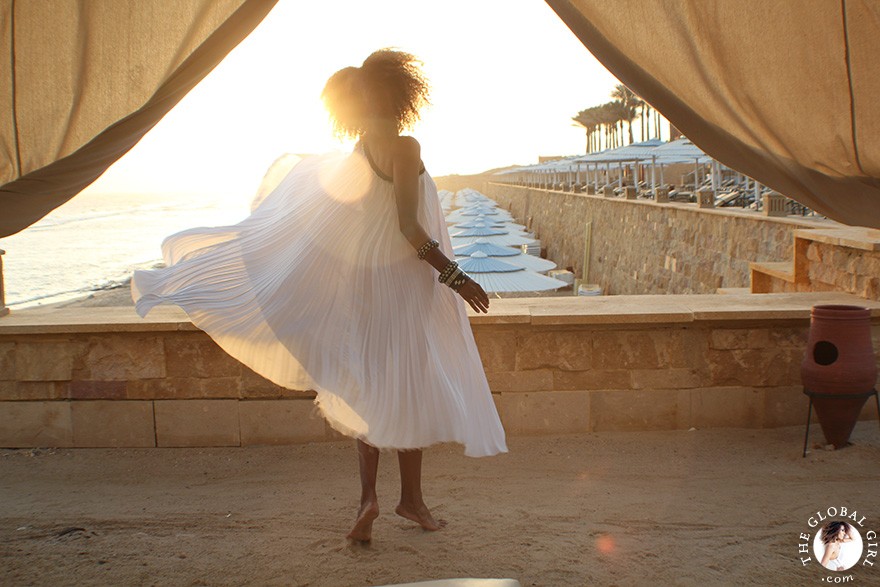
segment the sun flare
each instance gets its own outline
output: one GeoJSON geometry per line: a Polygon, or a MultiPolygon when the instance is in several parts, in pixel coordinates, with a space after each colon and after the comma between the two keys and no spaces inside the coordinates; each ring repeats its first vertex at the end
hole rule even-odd
{"type": "Polygon", "coordinates": [[[337,140],[319,95],[330,74],[345,66],[359,65],[368,54],[381,47],[397,47],[421,58],[431,86],[431,101],[412,133],[422,143],[422,158],[431,175],[476,173],[494,167],[535,162],[538,156],[583,153],[584,133],[571,124],[570,117],[586,106],[606,98],[615,81],[544,3],[521,0],[488,0],[481,2],[412,3],[396,0],[368,3],[350,0],[310,3],[281,0],[254,32],[237,47],[138,144],[90,187],[90,191],[139,193],[178,192],[254,195],[271,163],[285,153],[300,155],[351,149],[351,144],[337,140]]]}

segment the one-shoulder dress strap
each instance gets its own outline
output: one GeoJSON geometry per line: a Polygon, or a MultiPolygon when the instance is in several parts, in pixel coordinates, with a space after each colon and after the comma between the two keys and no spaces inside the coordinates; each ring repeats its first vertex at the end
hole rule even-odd
{"type": "MultiPolygon", "coordinates": [[[[378,177],[389,182],[393,182],[393,178],[384,173],[377,165],[372,157],[365,141],[361,140],[360,144],[363,150],[365,156],[369,164],[378,177]]],[[[419,174],[423,174],[425,170],[424,162],[420,162],[421,166],[419,174]]]]}

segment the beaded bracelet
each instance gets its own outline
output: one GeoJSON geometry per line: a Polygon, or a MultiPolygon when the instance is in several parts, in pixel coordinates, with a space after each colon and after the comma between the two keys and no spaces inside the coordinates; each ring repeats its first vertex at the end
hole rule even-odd
{"type": "Polygon", "coordinates": [[[431,239],[423,244],[418,250],[418,255],[419,259],[424,259],[426,255],[431,249],[439,246],[439,242],[435,239],[431,239]]]}
{"type": "Polygon", "coordinates": [[[461,275],[456,278],[449,286],[450,287],[457,292],[470,278],[465,272],[462,272],[461,275]]]}
{"type": "Polygon", "coordinates": [[[440,273],[438,277],[438,281],[444,284],[446,280],[458,266],[458,263],[455,261],[450,261],[447,265],[440,273]]]}
{"type": "Polygon", "coordinates": [[[444,282],[447,277],[453,272],[457,265],[454,261],[450,261],[444,269],[440,273],[438,277],[438,281],[444,282]]]}
{"type": "Polygon", "coordinates": [[[444,284],[449,285],[459,277],[463,272],[459,267],[456,267],[454,271],[443,281],[444,284]]]}

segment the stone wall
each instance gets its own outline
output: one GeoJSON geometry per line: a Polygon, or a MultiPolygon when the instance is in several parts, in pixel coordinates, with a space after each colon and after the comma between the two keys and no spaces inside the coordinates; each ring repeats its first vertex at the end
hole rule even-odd
{"type": "Polygon", "coordinates": [[[824,291],[842,291],[870,300],[880,300],[880,230],[852,227],[796,231],[794,257],[791,263],[779,264],[752,263],[752,292],[757,293],[824,291]]]}
{"type": "Polygon", "coordinates": [[[849,247],[837,246],[827,243],[812,241],[808,245],[806,254],[809,261],[808,279],[812,285],[811,291],[847,291],[868,299],[880,300],[880,251],[867,251],[849,247]]]}
{"type": "Polygon", "coordinates": [[[320,418],[312,418],[314,392],[288,390],[269,382],[230,357],[202,332],[173,330],[153,332],[107,330],[103,331],[0,336],[0,446],[233,446],[336,438],[320,418]]]}
{"type": "Polygon", "coordinates": [[[807,219],[766,217],[758,213],[731,209],[702,209],[687,203],[657,203],[646,200],[633,200],[537,189],[503,184],[489,183],[484,193],[512,212],[517,219],[534,230],[549,258],[562,268],[573,267],[577,279],[584,276],[585,224],[591,222],[591,238],[587,282],[599,284],[606,294],[670,294],[715,293],[718,288],[749,288],[749,263],[756,261],[780,261],[792,259],[793,230],[828,224],[807,219]]]}
{"type": "MultiPolygon", "coordinates": [[[[575,297],[493,301],[490,315],[471,315],[471,323],[492,393],[508,434],[551,434],[611,430],[677,429],[723,427],[770,427],[803,424],[807,402],[800,385],[800,370],[809,324],[809,308],[816,303],[851,303],[853,297],[840,294],[769,294],[760,296],[621,296],[599,300],[575,297]]],[[[131,309],[92,308],[41,313],[37,310],[14,313],[0,321],[0,447],[73,446],[242,446],[340,439],[316,413],[312,390],[292,391],[274,385],[236,362],[172,308],[155,308],[149,321],[140,320],[131,309]]],[[[880,350],[880,303],[874,303],[874,345],[880,350]]],[[[862,419],[878,418],[872,403],[862,410],[862,419]]]]}

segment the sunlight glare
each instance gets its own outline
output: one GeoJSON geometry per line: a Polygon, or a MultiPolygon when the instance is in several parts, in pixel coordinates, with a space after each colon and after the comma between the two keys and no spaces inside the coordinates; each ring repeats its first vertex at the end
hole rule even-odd
{"type": "Polygon", "coordinates": [[[585,151],[585,134],[570,121],[579,110],[607,100],[615,80],[582,45],[546,4],[529,0],[453,0],[443,3],[413,3],[402,0],[301,2],[280,0],[261,24],[128,153],[87,189],[107,193],[191,192],[253,196],[270,164],[284,153],[315,154],[348,147],[336,139],[319,96],[328,77],[342,67],[359,64],[374,50],[390,46],[411,52],[424,62],[424,70],[432,86],[431,101],[412,133],[422,144],[422,158],[431,175],[478,173],[495,167],[536,162],[539,155],[573,155],[585,151]]]}
{"type": "Polygon", "coordinates": [[[367,194],[371,188],[372,176],[372,171],[365,157],[358,152],[354,153],[340,161],[333,164],[324,165],[320,170],[319,179],[321,186],[334,200],[349,204],[358,204],[367,194]]]}

